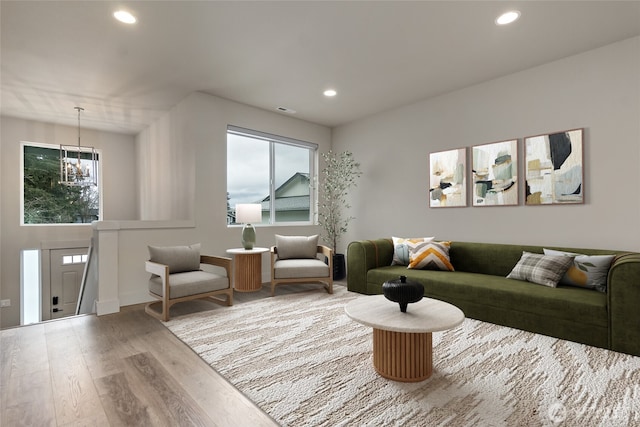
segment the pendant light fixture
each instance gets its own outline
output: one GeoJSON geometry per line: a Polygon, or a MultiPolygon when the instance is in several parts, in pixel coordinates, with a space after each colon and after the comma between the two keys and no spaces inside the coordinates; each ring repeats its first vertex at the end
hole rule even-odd
{"type": "Polygon", "coordinates": [[[71,186],[80,186],[97,185],[97,155],[94,147],[82,147],[80,141],[80,113],[85,110],[80,107],[73,107],[78,113],[78,146],[60,145],[60,184],[71,186]]]}

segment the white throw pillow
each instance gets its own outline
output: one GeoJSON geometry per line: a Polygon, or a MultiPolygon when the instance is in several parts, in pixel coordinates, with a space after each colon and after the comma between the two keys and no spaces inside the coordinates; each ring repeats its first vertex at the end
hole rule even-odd
{"type": "Polygon", "coordinates": [[[586,255],[560,251],[543,248],[544,253],[548,255],[562,255],[574,257],[574,262],[560,280],[559,284],[585,288],[592,289],[602,292],[606,292],[608,272],[615,255],[586,255]]]}

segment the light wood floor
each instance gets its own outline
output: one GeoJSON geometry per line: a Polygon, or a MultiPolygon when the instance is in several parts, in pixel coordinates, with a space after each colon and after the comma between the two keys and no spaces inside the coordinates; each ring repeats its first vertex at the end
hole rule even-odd
{"type": "MultiPolygon", "coordinates": [[[[65,426],[89,425],[94,426],[164,426],[276,426],[278,424],[218,374],[157,320],[145,314],[143,305],[123,307],[121,313],[99,317],[92,315],[74,317],[0,331],[0,426],[65,426]]],[[[225,310],[222,306],[203,301],[181,303],[172,308],[172,316],[200,310],[225,310]]],[[[234,304],[246,304],[256,299],[270,298],[267,285],[258,293],[234,293],[234,304]]],[[[321,292],[325,292],[321,286],[307,285],[277,287],[276,295],[316,288],[321,292]]]]}

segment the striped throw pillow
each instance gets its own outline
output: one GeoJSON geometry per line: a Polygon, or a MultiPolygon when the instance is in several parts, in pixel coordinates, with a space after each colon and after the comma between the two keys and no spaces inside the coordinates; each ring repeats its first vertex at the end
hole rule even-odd
{"type": "Polygon", "coordinates": [[[410,269],[422,269],[435,270],[454,271],[454,268],[450,261],[449,250],[451,242],[447,241],[443,241],[441,242],[426,242],[413,247],[409,247],[410,259],[408,267],[410,269]]]}

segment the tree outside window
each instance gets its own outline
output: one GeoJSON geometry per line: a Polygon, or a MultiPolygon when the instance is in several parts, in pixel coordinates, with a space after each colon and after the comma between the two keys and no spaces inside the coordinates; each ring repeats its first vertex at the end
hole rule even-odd
{"type": "MultiPolygon", "coordinates": [[[[60,152],[58,146],[31,145],[23,144],[23,224],[55,224],[88,223],[100,219],[100,195],[99,188],[93,185],[81,186],[66,186],[59,183],[60,177],[60,152]]],[[[88,157],[82,155],[81,160],[87,161],[88,157]]]]}

